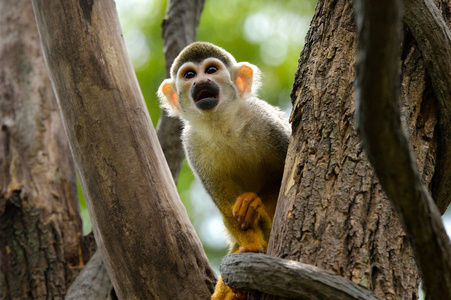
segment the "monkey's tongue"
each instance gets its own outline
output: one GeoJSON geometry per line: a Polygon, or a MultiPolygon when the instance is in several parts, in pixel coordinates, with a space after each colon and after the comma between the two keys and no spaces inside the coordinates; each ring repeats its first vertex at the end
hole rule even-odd
{"type": "Polygon", "coordinates": [[[195,102],[205,99],[210,98],[218,98],[218,94],[215,93],[209,90],[201,90],[197,95],[195,102]]]}

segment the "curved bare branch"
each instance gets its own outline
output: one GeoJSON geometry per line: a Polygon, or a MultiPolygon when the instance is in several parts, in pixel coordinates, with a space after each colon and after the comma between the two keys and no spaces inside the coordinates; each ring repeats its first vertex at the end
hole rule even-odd
{"type": "Polygon", "coordinates": [[[422,273],[424,289],[429,299],[451,299],[451,245],[441,220],[439,211],[422,181],[406,136],[402,129],[399,105],[399,67],[398,56],[401,37],[401,18],[402,2],[398,0],[386,0],[382,1],[358,0],[356,6],[359,43],[357,53],[356,110],[356,118],[361,139],[364,147],[383,188],[397,212],[414,249],[415,257],[422,273]]]}
{"type": "Polygon", "coordinates": [[[434,177],[432,183],[432,191],[433,197],[442,214],[444,213],[451,202],[451,100],[451,31],[439,11],[435,3],[431,0],[408,0],[403,2],[405,3],[405,13],[404,20],[414,37],[422,54],[427,69],[430,76],[434,93],[437,99],[439,118],[438,143],[438,151],[434,177]]]}

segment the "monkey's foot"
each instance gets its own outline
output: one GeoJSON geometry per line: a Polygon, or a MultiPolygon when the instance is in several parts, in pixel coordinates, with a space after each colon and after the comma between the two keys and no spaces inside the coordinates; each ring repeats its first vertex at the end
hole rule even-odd
{"type": "Polygon", "coordinates": [[[237,252],[238,253],[245,253],[249,252],[258,253],[266,253],[267,249],[267,245],[248,245],[244,246],[240,246],[237,252]]]}
{"type": "Polygon", "coordinates": [[[230,289],[229,287],[225,285],[222,279],[222,276],[220,276],[213,295],[212,294],[211,300],[243,300],[247,298],[247,293],[244,291],[239,291],[230,289]]]}
{"type": "Polygon", "coordinates": [[[236,201],[232,209],[232,214],[240,225],[241,229],[245,230],[252,226],[261,216],[264,219],[270,219],[266,211],[263,203],[260,197],[256,194],[252,192],[247,192],[237,197],[236,201]]]}

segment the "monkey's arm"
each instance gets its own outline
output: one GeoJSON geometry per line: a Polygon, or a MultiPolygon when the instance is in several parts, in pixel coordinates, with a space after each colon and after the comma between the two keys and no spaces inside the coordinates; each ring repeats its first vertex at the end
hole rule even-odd
{"type": "Polygon", "coordinates": [[[214,183],[210,180],[210,186],[203,184],[217,206],[223,218],[225,226],[237,245],[232,246],[238,252],[266,252],[269,235],[272,225],[272,215],[268,214],[266,208],[261,199],[256,193],[250,192],[244,192],[240,185],[227,178],[221,178],[221,175],[213,178],[214,183]]]}

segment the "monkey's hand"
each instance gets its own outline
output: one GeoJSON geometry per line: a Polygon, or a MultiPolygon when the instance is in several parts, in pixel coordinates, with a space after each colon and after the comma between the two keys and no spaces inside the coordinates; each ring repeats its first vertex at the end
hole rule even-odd
{"type": "Polygon", "coordinates": [[[237,221],[240,225],[241,229],[245,230],[251,227],[254,227],[255,223],[261,218],[264,222],[270,219],[266,211],[263,203],[260,197],[256,194],[252,192],[247,192],[237,197],[237,198],[232,210],[232,214],[237,221]]]}
{"type": "Polygon", "coordinates": [[[256,194],[252,192],[247,192],[237,197],[236,201],[232,208],[232,215],[238,226],[238,230],[229,229],[234,237],[235,237],[239,246],[238,250],[236,252],[240,253],[249,252],[266,253],[270,231],[272,226],[272,219],[269,215],[260,197],[256,194]]]}

